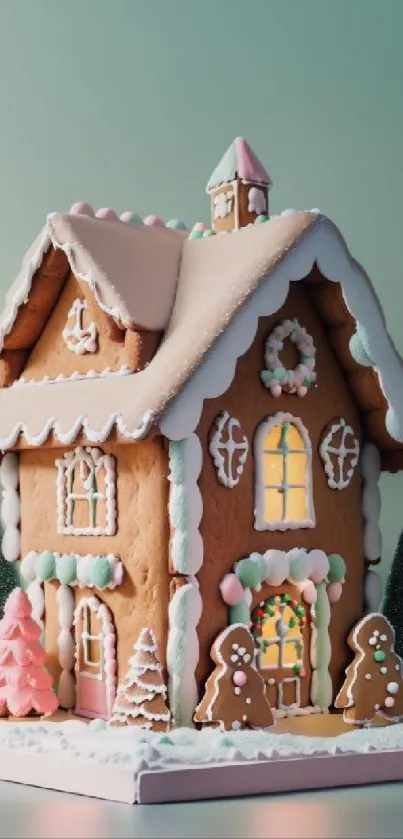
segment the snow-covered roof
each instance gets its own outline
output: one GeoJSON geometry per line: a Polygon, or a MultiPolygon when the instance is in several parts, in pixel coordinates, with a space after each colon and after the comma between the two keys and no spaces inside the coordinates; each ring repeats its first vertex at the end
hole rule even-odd
{"type": "Polygon", "coordinates": [[[248,144],[245,139],[238,137],[232,143],[223,156],[209,179],[206,189],[207,193],[221,184],[233,181],[237,176],[242,180],[265,184],[270,188],[272,184],[271,178],[264,167],[248,144]]]}

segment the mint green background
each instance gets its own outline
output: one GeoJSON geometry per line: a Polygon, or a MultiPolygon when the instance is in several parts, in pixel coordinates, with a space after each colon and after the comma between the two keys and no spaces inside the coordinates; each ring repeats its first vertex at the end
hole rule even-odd
{"type": "MultiPolygon", "coordinates": [[[[318,207],[339,225],[355,257],[364,263],[381,298],[390,329],[399,349],[403,351],[401,320],[403,304],[403,0],[158,0],[0,0],[0,290],[2,295],[18,270],[20,259],[51,210],[65,211],[76,199],[112,208],[183,218],[189,225],[210,215],[203,186],[222,153],[237,134],[245,135],[268,168],[274,181],[270,210],[318,207]]],[[[390,561],[403,518],[402,479],[398,476],[383,477],[384,568],[390,561]]]]}

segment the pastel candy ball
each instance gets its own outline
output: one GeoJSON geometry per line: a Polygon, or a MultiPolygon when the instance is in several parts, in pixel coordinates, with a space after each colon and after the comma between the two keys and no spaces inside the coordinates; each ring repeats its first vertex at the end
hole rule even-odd
{"type": "Polygon", "coordinates": [[[304,551],[295,550],[295,551],[290,552],[289,556],[290,570],[290,578],[296,582],[300,582],[309,577],[312,566],[312,562],[310,556],[304,551]]]}
{"type": "Polygon", "coordinates": [[[386,689],[388,693],[393,695],[399,692],[399,687],[398,683],[394,682],[389,682],[386,687],[386,689]]]}
{"type": "Polygon", "coordinates": [[[384,703],[385,707],[389,708],[393,708],[395,704],[395,701],[393,697],[387,697],[384,703]]]}
{"type": "Polygon", "coordinates": [[[328,573],[329,569],[329,562],[327,556],[325,552],[321,550],[313,550],[309,552],[312,565],[312,568],[310,576],[311,580],[315,583],[319,583],[325,579],[328,573]]]}
{"type": "Polygon", "coordinates": [[[378,663],[381,663],[386,660],[386,654],[384,651],[380,650],[376,650],[373,655],[373,659],[378,663]]]}
{"type": "Polygon", "coordinates": [[[70,209],[69,214],[76,215],[86,215],[92,217],[94,216],[94,211],[92,207],[88,203],[84,202],[75,202],[70,209]]]}
{"type": "Polygon", "coordinates": [[[223,601],[228,605],[235,605],[243,599],[244,592],[242,584],[236,574],[229,574],[225,576],[220,585],[220,590],[223,601]]]}
{"type": "Polygon", "coordinates": [[[328,579],[330,583],[335,582],[341,582],[344,578],[346,574],[346,565],[343,558],[338,554],[332,554],[328,556],[329,564],[329,568],[328,579]]]}
{"type": "Polygon", "coordinates": [[[282,388],[280,384],[276,383],[272,385],[270,389],[273,396],[277,398],[280,396],[281,396],[282,390],[282,388]]]}
{"type": "Polygon", "coordinates": [[[329,603],[334,604],[340,599],[342,592],[342,584],[338,582],[332,582],[327,587],[327,594],[329,603]]]}
{"type": "Polygon", "coordinates": [[[96,213],[96,217],[100,219],[111,220],[115,220],[117,219],[117,215],[115,211],[113,209],[109,208],[100,208],[96,213]]]}
{"type": "Polygon", "coordinates": [[[165,224],[163,220],[159,217],[151,214],[144,218],[144,225],[148,226],[159,227],[165,227],[165,224]]]}
{"type": "Polygon", "coordinates": [[[258,563],[249,558],[241,559],[237,566],[236,573],[244,588],[255,588],[261,582],[260,568],[258,563]]]}
{"type": "Polygon", "coordinates": [[[317,592],[315,586],[311,584],[305,587],[302,594],[303,599],[306,604],[311,605],[316,604],[317,596],[317,592]]]}
{"type": "Polygon", "coordinates": [[[287,578],[289,571],[289,563],[285,552],[273,550],[270,550],[265,553],[265,558],[268,564],[268,573],[266,577],[266,580],[268,584],[275,586],[281,585],[287,578]]]}
{"type": "Polygon", "coordinates": [[[246,675],[243,671],[239,670],[235,671],[232,677],[233,683],[238,687],[243,687],[247,682],[247,677],[246,675]]]}
{"type": "Polygon", "coordinates": [[[125,223],[130,224],[134,226],[142,225],[143,223],[141,217],[135,213],[131,211],[124,211],[120,216],[120,220],[125,223]]]}

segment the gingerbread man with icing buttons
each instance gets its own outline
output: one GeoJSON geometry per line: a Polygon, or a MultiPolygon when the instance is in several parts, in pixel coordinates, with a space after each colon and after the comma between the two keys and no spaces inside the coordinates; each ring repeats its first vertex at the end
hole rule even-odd
{"type": "Polygon", "coordinates": [[[357,624],[349,635],[348,642],[355,655],[354,661],[346,669],[346,679],[335,701],[335,707],[344,709],[344,721],[357,725],[372,725],[376,717],[382,717],[390,722],[398,722],[403,720],[403,662],[394,651],[394,630],[386,618],[377,612],[366,616],[357,624]]]}
{"type": "Polygon", "coordinates": [[[211,650],[211,657],[216,666],[207,681],[203,698],[195,712],[194,721],[206,725],[218,726],[223,730],[237,730],[245,727],[263,729],[271,728],[274,724],[273,714],[266,696],[265,684],[255,667],[253,638],[247,628],[241,624],[235,624],[224,630],[216,639],[211,650]]]}

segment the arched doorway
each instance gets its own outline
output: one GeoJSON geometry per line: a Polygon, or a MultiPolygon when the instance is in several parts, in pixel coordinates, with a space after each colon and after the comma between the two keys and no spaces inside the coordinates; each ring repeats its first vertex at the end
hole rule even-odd
{"type": "Polygon", "coordinates": [[[270,588],[267,584],[262,587],[259,601],[252,613],[252,625],[251,629],[257,649],[256,664],[266,684],[267,695],[272,707],[284,713],[297,710],[310,704],[310,683],[311,675],[310,652],[310,636],[311,632],[309,607],[302,603],[299,590],[289,583],[280,588],[270,588]]]}
{"type": "Polygon", "coordinates": [[[76,608],[74,621],[75,629],[76,657],[76,704],[75,711],[78,715],[90,718],[108,719],[110,717],[115,696],[115,672],[116,668],[115,657],[116,641],[112,616],[108,607],[94,596],[89,598],[83,598],[76,608]]]}

